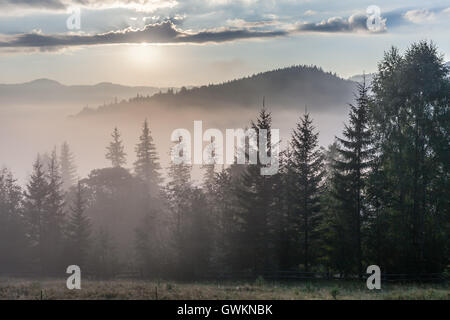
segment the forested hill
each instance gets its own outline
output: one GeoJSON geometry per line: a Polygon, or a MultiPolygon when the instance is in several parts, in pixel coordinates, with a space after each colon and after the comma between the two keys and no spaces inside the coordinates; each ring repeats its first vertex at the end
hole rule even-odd
{"type": "Polygon", "coordinates": [[[311,111],[342,112],[348,103],[352,101],[355,88],[355,82],[343,79],[334,74],[327,72],[316,66],[294,66],[265,72],[219,84],[215,84],[187,89],[183,87],[179,91],[169,90],[165,93],[158,93],[150,97],[138,96],[125,102],[103,106],[95,110],[89,109],[83,110],[82,114],[123,110],[137,104],[150,106],[155,105],[173,107],[194,106],[199,107],[210,108],[260,107],[264,96],[272,109],[281,108],[286,109],[303,108],[306,104],[311,111]]]}

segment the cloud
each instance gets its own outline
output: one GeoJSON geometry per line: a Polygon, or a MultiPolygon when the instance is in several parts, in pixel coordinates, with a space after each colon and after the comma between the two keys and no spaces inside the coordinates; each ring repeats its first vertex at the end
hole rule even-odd
{"type": "Polygon", "coordinates": [[[227,24],[233,27],[253,29],[256,28],[261,28],[271,26],[277,26],[283,30],[285,30],[290,34],[313,32],[322,33],[354,33],[358,32],[375,33],[385,32],[387,30],[386,25],[386,19],[382,17],[378,20],[379,26],[374,30],[369,30],[367,23],[369,17],[365,14],[354,14],[347,18],[337,17],[332,17],[326,20],[319,22],[299,22],[292,24],[283,23],[276,20],[266,20],[251,22],[240,19],[227,20],[227,24]]]}
{"type": "Polygon", "coordinates": [[[239,28],[260,28],[277,25],[281,25],[279,24],[281,23],[275,20],[270,20],[250,21],[246,21],[243,19],[230,19],[226,21],[228,26],[239,28]]]}
{"type": "Polygon", "coordinates": [[[427,22],[435,20],[436,16],[435,13],[426,9],[419,9],[417,10],[410,10],[405,13],[404,14],[404,18],[411,22],[416,23],[420,23],[427,22]]]}
{"type": "Polygon", "coordinates": [[[450,15],[450,7],[446,8],[442,8],[422,9],[418,9],[406,11],[401,17],[411,23],[418,24],[433,24],[444,23],[448,22],[450,15]]]}
{"type": "Polygon", "coordinates": [[[237,30],[233,29],[222,28],[211,30],[205,30],[197,32],[189,32],[178,29],[171,21],[167,21],[160,23],[147,25],[142,29],[137,29],[127,28],[122,30],[109,32],[101,34],[88,35],[80,34],[66,34],[46,35],[37,31],[31,33],[0,37],[0,48],[53,48],[58,49],[64,47],[112,44],[151,43],[172,44],[191,43],[195,44],[210,43],[208,42],[217,43],[245,39],[269,38],[287,35],[287,31],[253,31],[246,29],[237,30]]]}
{"type": "MultiPolygon", "coordinates": [[[[298,24],[296,28],[298,32],[316,32],[335,33],[364,32],[370,32],[367,26],[367,21],[368,17],[363,14],[354,14],[348,18],[336,17],[329,18],[328,20],[324,20],[318,23],[304,23],[298,24]]],[[[379,27],[376,32],[382,32],[386,31],[386,19],[381,18],[379,27]]]]}
{"type": "MultiPolygon", "coordinates": [[[[117,30],[100,33],[62,33],[48,34],[38,31],[9,35],[0,35],[0,49],[33,49],[41,51],[56,51],[61,49],[95,45],[148,43],[153,44],[193,44],[220,43],[240,40],[257,39],[263,39],[293,35],[301,33],[319,32],[324,33],[351,33],[362,32],[371,33],[367,26],[367,16],[362,14],[355,14],[347,18],[335,17],[316,23],[305,22],[290,24],[268,19],[257,21],[247,21],[243,19],[227,20],[228,27],[207,28],[196,31],[184,30],[180,27],[184,17],[180,16],[178,20],[174,18],[161,21],[154,21],[141,26],[128,27],[117,30]]],[[[378,32],[386,31],[385,19],[381,19],[378,32]]],[[[160,16],[153,16],[150,20],[158,20],[160,16]]],[[[146,20],[139,19],[143,24],[146,20]]]]}

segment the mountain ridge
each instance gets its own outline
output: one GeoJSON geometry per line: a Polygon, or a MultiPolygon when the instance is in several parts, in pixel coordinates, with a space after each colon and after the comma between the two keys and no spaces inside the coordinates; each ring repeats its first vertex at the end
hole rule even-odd
{"type": "Polygon", "coordinates": [[[263,72],[240,78],[216,84],[205,85],[188,89],[184,87],[177,91],[169,90],[164,93],[157,93],[150,97],[139,96],[128,100],[128,101],[101,106],[96,109],[92,108],[84,109],[79,115],[97,114],[111,112],[118,112],[138,106],[143,107],[159,106],[176,108],[192,106],[209,109],[216,108],[251,107],[260,108],[264,96],[269,105],[276,107],[289,109],[308,106],[310,110],[325,111],[332,108],[339,112],[353,100],[353,96],[356,86],[356,82],[339,77],[335,73],[327,72],[316,66],[297,65],[263,72]]]}

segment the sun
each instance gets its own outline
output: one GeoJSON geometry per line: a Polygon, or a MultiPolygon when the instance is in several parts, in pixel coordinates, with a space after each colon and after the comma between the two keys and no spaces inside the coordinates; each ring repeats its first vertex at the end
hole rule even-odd
{"type": "Polygon", "coordinates": [[[157,53],[158,49],[157,46],[145,43],[141,43],[139,44],[135,44],[129,45],[128,51],[128,55],[131,63],[141,66],[147,66],[154,65],[158,57],[157,53]]]}

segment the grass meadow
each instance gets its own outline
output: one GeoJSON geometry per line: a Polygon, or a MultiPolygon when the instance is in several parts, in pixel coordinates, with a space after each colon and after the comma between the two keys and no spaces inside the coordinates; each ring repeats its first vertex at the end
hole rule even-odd
{"type": "Polygon", "coordinates": [[[382,284],[381,290],[368,290],[364,281],[330,281],[290,283],[270,282],[261,280],[252,282],[183,282],[116,279],[107,281],[83,280],[81,290],[68,290],[66,286],[66,279],[34,279],[0,278],[0,299],[5,300],[53,300],[57,299],[106,300],[114,299],[125,300],[188,300],[205,299],[209,300],[248,299],[264,300],[269,299],[293,300],[316,299],[357,300],[383,299],[390,300],[450,300],[450,287],[448,283],[438,284],[382,284]]]}

